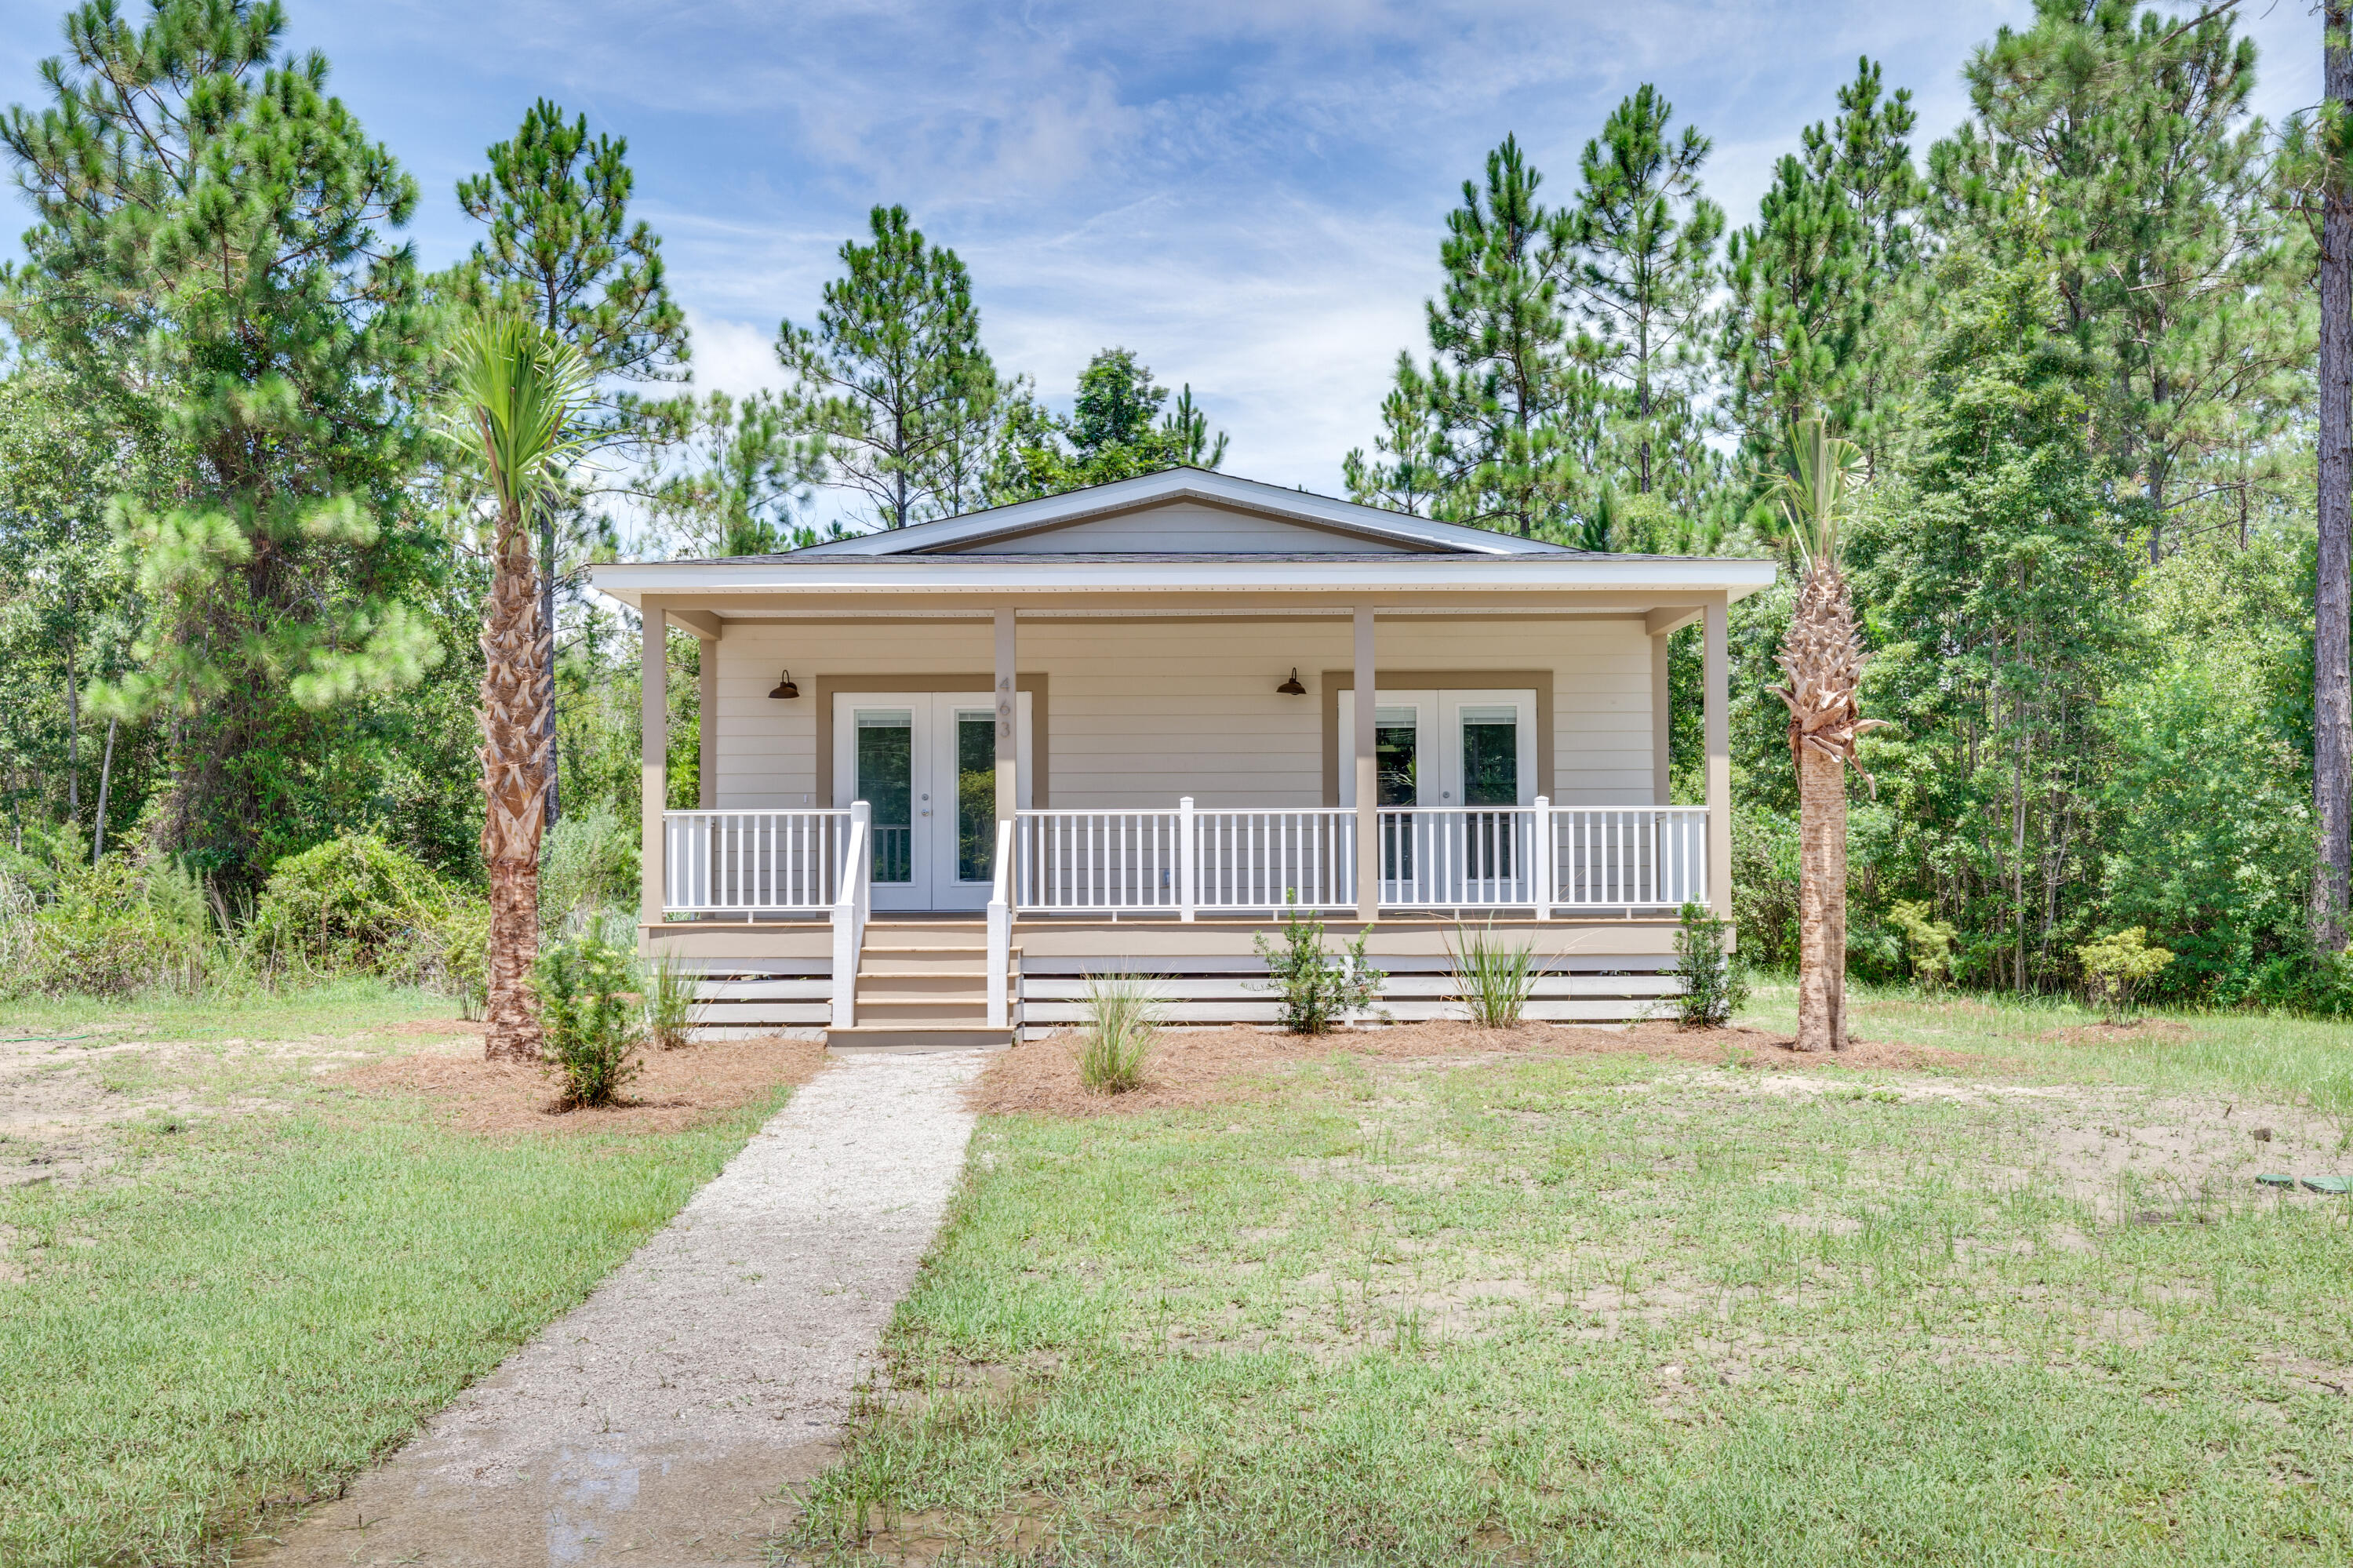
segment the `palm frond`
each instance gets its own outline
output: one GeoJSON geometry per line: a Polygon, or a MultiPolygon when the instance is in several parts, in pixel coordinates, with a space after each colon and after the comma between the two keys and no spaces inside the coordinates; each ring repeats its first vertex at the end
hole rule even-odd
{"type": "Polygon", "coordinates": [[[1838,566],[1841,524],[1865,482],[1867,469],[1865,456],[1855,443],[1831,435],[1823,418],[1799,420],[1792,440],[1788,468],[1777,476],[1768,493],[1787,519],[1805,568],[1810,572],[1819,565],[1838,566]]]}
{"type": "Polygon", "coordinates": [[[579,419],[593,393],[593,374],[578,349],[539,323],[512,314],[494,313],[479,317],[465,328],[451,350],[451,392],[437,427],[444,437],[481,458],[502,516],[520,519],[557,483],[589,434],[579,419]]]}

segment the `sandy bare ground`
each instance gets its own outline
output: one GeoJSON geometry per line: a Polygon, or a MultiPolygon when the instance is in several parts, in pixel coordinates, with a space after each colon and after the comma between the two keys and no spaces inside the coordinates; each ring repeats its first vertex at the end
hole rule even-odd
{"type": "Polygon", "coordinates": [[[974,1122],[962,1091],[981,1067],[975,1054],[952,1053],[843,1061],[818,1074],[684,1210],[591,1296],[435,1419],[407,1448],[283,1532],[281,1543],[250,1542],[237,1557],[281,1567],[410,1563],[448,1568],[550,1564],[760,1563],[759,1542],[789,1517],[783,1488],[824,1467],[894,1304],[911,1283],[955,1186],[974,1122]]]}

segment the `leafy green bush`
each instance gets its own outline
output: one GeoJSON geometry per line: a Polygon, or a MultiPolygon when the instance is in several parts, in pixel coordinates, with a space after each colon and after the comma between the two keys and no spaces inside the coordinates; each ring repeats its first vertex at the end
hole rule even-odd
{"type": "Polygon", "coordinates": [[[1253,987],[1277,992],[1282,997],[1287,1032],[1312,1035],[1328,1033],[1341,1015],[1370,1008],[1387,975],[1366,962],[1367,930],[1336,958],[1324,951],[1324,923],[1318,915],[1298,908],[1294,893],[1287,891],[1282,942],[1278,946],[1263,933],[1254,935],[1254,947],[1268,965],[1269,980],[1253,987]]]}
{"type": "Polygon", "coordinates": [[[618,905],[634,907],[638,899],[639,871],[639,825],[634,821],[625,822],[609,804],[601,803],[565,814],[543,839],[538,902],[543,927],[556,930],[573,916],[618,905]]]}
{"type": "Polygon", "coordinates": [[[431,868],[373,834],[341,836],[280,862],[266,885],[248,934],[248,949],[268,968],[330,975],[346,973],[423,978],[419,972],[439,965],[448,947],[442,933],[457,894],[431,868]]]}
{"type": "Polygon", "coordinates": [[[123,856],[105,859],[98,866],[74,865],[56,871],[47,902],[35,906],[30,888],[15,881],[7,901],[14,908],[9,971],[1,983],[15,991],[121,995],[155,988],[195,990],[212,973],[229,966],[202,892],[189,874],[168,863],[151,865],[123,856]]]}
{"type": "Polygon", "coordinates": [[[1142,1086],[1144,1068],[1165,1011],[1161,996],[1149,978],[1129,974],[1088,976],[1085,1002],[1087,1023],[1079,1060],[1082,1086],[1094,1093],[1119,1094],[1142,1086]]]}
{"type": "Polygon", "coordinates": [[[1452,948],[1453,973],[1458,991],[1476,1026],[1492,1029],[1517,1028],[1538,976],[1531,943],[1508,946],[1494,939],[1492,931],[1467,932],[1458,927],[1452,948]]]}
{"type": "Polygon", "coordinates": [[[1748,998],[1746,966],[1727,946],[1734,922],[1715,916],[1711,910],[1695,903],[1686,903],[1681,909],[1681,924],[1674,939],[1678,960],[1675,971],[1684,986],[1676,1001],[1680,1021],[1687,1028],[1721,1027],[1748,998]]]}
{"type": "Polygon", "coordinates": [[[2165,971],[2175,957],[2166,948],[2148,947],[2143,927],[2132,927],[2076,948],[2091,1000],[2110,1022],[2120,1022],[2130,1012],[2137,991],[2165,971]]]}
{"type": "Polygon", "coordinates": [[[645,1035],[642,999],[636,990],[632,956],[592,927],[543,944],[533,964],[529,983],[539,1008],[548,1054],[565,1079],[564,1104],[567,1108],[608,1106],[641,1067],[636,1055],[645,1035]]]}
{"type": "Polygon", "coordinates": [[[1915,982],[1923,991],[1940,991],[1951,979],[1953,948],[1957,930],[1951,923],[1934,920],[1932,907],[1925,902],[1898,901],[1890,907],[1888,921],[1902,933],[1915,982]]]}

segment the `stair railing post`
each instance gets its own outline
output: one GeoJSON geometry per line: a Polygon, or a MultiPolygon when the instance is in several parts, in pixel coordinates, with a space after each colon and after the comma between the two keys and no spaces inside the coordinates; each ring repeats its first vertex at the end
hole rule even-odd
{"type": "Polygon", "coordinates": [[[1550,920],[1554,897],[1554,839],[1550,802],[1547,797],[1536,796],[1534,801],[1533,821],[1535,835],[1532,873],[1535,884],[1535,920],[1550,920]]]}
{"type": "Polygon", "coordinates": [[[1196,886],[1197,830],[1194,798],[1188,796],[1180,798],[1177,824],[1177,889],[1181,922],[1196,921],[1197,903],[1196,886]]]}
{"type": "Polygon", "coordinates": [[[998,821],[992,895],[987,910],[987,1024],[992,1030],[1010,1028],[1011,1013],[1009,985],[1012,884],[1016,821],[1010,818],[998,821]]]}
{"type": "Polygon", "coordinates": [[[832,940],[832,1027],[845,1030],[855,1025],[857,978],[865,921],[871,900],[871,852],[869,846],[871,818],[870,802],[859,800],[850,806],[850,822],[841,878],[831,913],[832,940]]]}

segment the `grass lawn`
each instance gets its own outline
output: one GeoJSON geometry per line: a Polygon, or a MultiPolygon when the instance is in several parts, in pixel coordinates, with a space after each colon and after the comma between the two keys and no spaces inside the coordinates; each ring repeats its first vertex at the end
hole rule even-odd
{"type": "MultiPolygon", "coordinates": [[[[815,1486],[795,1552],[818,1559],[1200,1563],[2346,1563],[2353,1560],[2353,1243],[2343,1198],[2273,1195],[2253,1171],[2353,1172],[2342,1139],[2353,1029],[2233,1017],[2173,1019],[2120,1036],[2071,1009],[1863,999],[1856,1031],[1968,1054],[1935,1072],[1759,1072],[1623,1055],[1380,1063],[1333,1049],[1228,1105],[1088,1118],[991,1118],[947,1229],[891,1333],[889,1376],[860,1416],[843,1462],[815,1486]]],[[[1766,994],[1756,1022],[1779,1022],[1789,998],[1766,994]]]]}
{"type": "Polygon", "coordinates": [[[13,1008],[0,1034],[44,1053],[19,1083],[59,1081],[58,1106],[99,1097],[76,1146],[103,1145],[82,1176],[0,1190],[0,1563],[205,1563],[268,1501],[327,1494],[540,1327],[575,1304],[737,1150],[782,1092],[683,1131],[558,1137],[469,1135],[410,1099],[354,1094],[319,1070],[417,1046],[412,1030],[448,1017],[447,1001],[363,986],[237,1004],[13,1008]]]}

